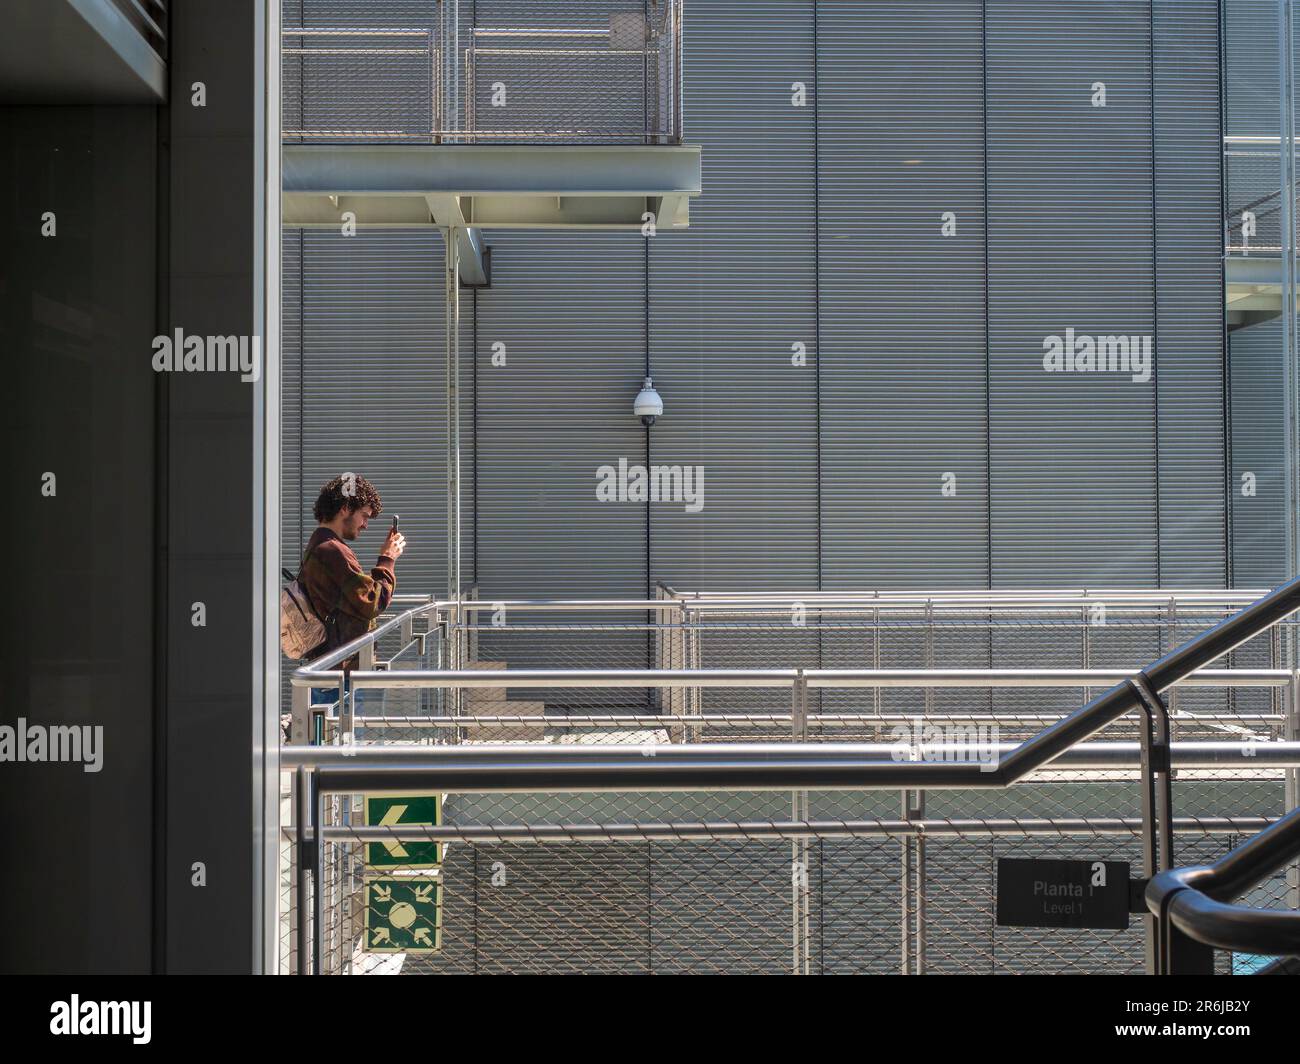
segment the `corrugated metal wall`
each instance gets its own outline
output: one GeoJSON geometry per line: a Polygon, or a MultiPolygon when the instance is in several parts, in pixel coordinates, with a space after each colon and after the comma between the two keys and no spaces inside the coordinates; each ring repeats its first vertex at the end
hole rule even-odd
{"type": "Polygon", "coordinates": [[[1078,0],[1037,5],[991,0],[987,8],[988,240],[992,566],[995,586],[1157,585],[1156,407],[1154,386],[1117,373],[1044,372],[1044,341],[1051,335],[1152,335],[1154,330],[1149,29],[1147,4],[1099,4],[1078,0]],[[1096,83],[1105,84],[1105,106],[1095,106],[1096,83]]]}
{"type": "MultiPolygon", "coordinates": [[[[1159,476],[1159,577],[1165,587],[1217,587],[1224,581],[1226,540],[1225,484],[1227,479],[1222,288],[1220,235],[1208,222],[1222,212],[1221,150],[1217,140],[1219,67],[1214,45],[1220,35],[1216,0],[1156,0],[1154,4],[1154,121],[1156,347],[1160,359],[1155,379],[1157,406],[1156,454],[1159,476]]],[[[1236,586],[1259,586],[1237,580],[1236,586]]]]}
{"type": "Polygon", "coordinates": [[[1286,578],[1284,424],[1282,339],[1280,321],[1274,320],[1232,332],[1230,340],[1232,419],[1232,492],[1234,577],[1240,586],[1272,586],[1286,578]]]}
{"type": "MultiPolygon", "coordinates": [[[[408,546],[398,566],[399,591],[428,592],[446,588],[445,525],[445,327],[443,289],[444,246],[437,231],[360,231],[350,238],[332,230],[289,230],[283,242],[283,370],[282,519],[283,565],[296,571],[302,551],[316,524],[310,512],[322,483],[345,471],[359,472],[373,481],[382,495],[385,513],[354,546],[363,565],[373,564],[393,514],[400,514],[408,546]]],[[[473,373],[468,358],[462,372],[462,474],[472,495],[473,373]]],[[[463,565],[472,570],[473,524],[466,516],[463,565]]],[[[462,349],[469,350],[470,326],[463,330],[462,349]]]]}
{"type": "Polygon", "coordinates": [[[493,286],[475,293],[476,340],[473,348],[479,394],[476,431],[479,444],[476,504],[480,520],[478,581],[483,597],[545,596],[566,589],[591,597],[637,597],[646,593],[645,506],[600,503],[596,497],[597,467],[626,458],[629,463],[645,463],[645,430],[629,412],[645,362],[644,257],[642,240],[623,234],[532,232],[491,234],[493,286]]]}
{"type": "Polygon", "coordinates": [[[982,18],[980,0],[892,6],[858,2],[818,4],[820,264],[818,309],[821,339],[821,426],[823,582],[827,588],[956,586],[988,587],[989,560],[982,18]]]}
{"type": "MultiPolygon", "coordinates": [[[[681,502],[650,505],[651,577],[678,587],[816,587],[818,567],[814,168],[813,23],[807,2],[784,0],[759,5],[730,0],[698,6],[689,12],[683,63],[686,72],[687,140],[703,145],[703,185],[712,191],[692,205],[692,227],[684,233],[666,233],[649,240],[650,365],[667,411],[649,435],[653,463],[703,467],[704,509],[690,514],[681,502]],[[807,85],[807,107],[791,106],[793,83],[807,85]],[[806,345],[806,366],[792,365],[794,343],[806,345]]],[[[629,381],[621,403],[629,410],[636,383],[629,381]]]]}
{"type": "MultiPolygon", "coordinates": [[[[1216,3],[935,0],[904,5],[786,0],[757,6],[737,1],[690,5],[686,25],[687,140],[704,145],[705,194],[693,207],[691,230],[652,237],[492,232],[494,287],[466,299],[466,319],[478,318],[474,370],[484,391],[473,423],[482,443],[477,485],[467,462],[465,510],[480,512],[478,580],[488,594],[637,594],[654,579],[686,587],[968,586],[1222,584],[1225,578],[1224,403],[1218,217],[1218,19],[1216,3]],[[645,362],[647,329],[650,366],[668,409],[648,437],[651,461],[704,467],[705,506],[595,502],[596,468],[610,461],[645,462],[646,438],[629,411],[645,362]],[[1113,373],[1044,373],[1043,338],[1065,332],[1150,336],[1160,360],[1146,383],[1113,373]],[[494,342],[506,343],[506,367],[491,365],[494,342]],[[1106,107],[1093,106],[1094,82],[1105,83],[1106,107]],[[791,103],[796,82],[807,86],[806,107],[791,103]]],[[[424,460],[391,446],[370,420],[315,438],[323,472],[356,453],[393,486],[428,470],[424,508],[404,586],[440,587],[440,301],[435,237],[372,232],[354,243],[319,234],[321,269],[376,278],[430,364],[397,405],[421,425],[408,442],[431,449],[424,460]],[[425,288],[411,288],[404,259],[423,240],[425,288]]],[[[352,346],[375,311],[362,283],[332,284],[329,308],[314,304],[304,379],[331,372],[330,345],[352,346]]],[[[348,389],[335,373],[302,410],[322,423],[343,417],[348,389]]],[[[390,353],[400,378],[410,355],[402,346],[370,345],[367,364],[377,386],[390,353]]],[[[353,4],[308,3],[315,24],[358,16],[353,4]]]]}
{"type": "MultiPolygon", "coordinates": [[[[1229,363],[1231,463],[1230,482],[1233,582],[1238,586],[1271,586],[1286,578],[1284,376],[1281,321],[1276,318],[1233,331],[1229,338],[1229,363]]],[[[1224,50],[1228,73],[1224,86],[1225,133],[1235,136],[1279,137],[1278,7],[1273,0],[1231,0],[1225,5],[1224,50]]],[[[1280,163],[1276,141],[1271,144],[1235,144],[1226,149],[1226,190],[1230,225],[1240,226],[1243,208],[1251,208],[1257,217],[1257,233],[1247,246],[1268,249],[1249,253],[1248,257],[1270,259],[1280,279],[1280,163]]],[[[1232,243],[1240,246],[1243,238],[1234,232],[1232,243]]]]}

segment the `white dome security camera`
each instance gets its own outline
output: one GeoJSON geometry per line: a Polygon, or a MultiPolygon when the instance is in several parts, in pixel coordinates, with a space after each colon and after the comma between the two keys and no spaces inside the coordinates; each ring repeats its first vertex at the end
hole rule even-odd
{"type": "Polygon", "coordinates": [[[661,397],[654,387],[652,378],[647,376],[642,387],[634,402],[634,414],[640,417],[642,423],[648,427],[654,424],[656,420],[663,412],[663,402],[661,397]]]}

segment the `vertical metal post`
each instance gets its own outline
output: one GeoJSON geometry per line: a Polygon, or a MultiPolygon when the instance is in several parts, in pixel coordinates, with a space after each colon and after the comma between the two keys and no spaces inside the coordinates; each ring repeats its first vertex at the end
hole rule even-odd
{"type": "Polygon", "coordinates": [[[447,449],[447,573],[448,599],[459,601],[461,586],[460,533],[460,407],[459,376],[459,248],[458,231],[455,226],[443,227],[445,246],[446,388],[447,449]]]}
{"type": "Polygon", "coordinates": [[[452,9],[450,33],[451,46],[449,52],[453,59],[450,75],[451,87],[450,103],[454,128],[459,128],[460,92],[460,80],[458,64],[459,58],[459,0],[450,0],[452,9]]]}
{"type": "Polygon", "coordinates": [[[429,142],[435,144],[442,143],[442,25],[436,30],[429,30],[429,142]]]}
{"type": "MultiPolygon", "coordinates": [[[[914,970],[917,975],[926,975],[926,955],[927,933],[926,910],[926,840],[924,834],[918,832],[915,838],[914,887],[913,895],[915,900],[915,932],[914,945],[915,955],[914,970]]],[[[908,819],[923,819],[925,814],[925,791],[914,791],[915,800],[908,814],[908,819]]]]}
{"type": "MultiPolygon", "coordinates": [[[[702,668],[702,614],[698,610],[686,612],[690,622],[688,635],[690,668],[697,670],[702,668]]],[[[703,715],[702,696],[702,689],[697,685],[690,688],[690,705],[692,715],[697,716],[703,715]]],[[[694,737],[698,740],[698,729],[694,737]]]]}
{"type": "MultiPolygon", "coordinates": [[[[900,886],[901,890],[900,919],[900,938],[901,974],[905,976],[912,974],[911,915],[911,893],[912,877],[911,844],[912,838],[910,833],[905,833],[901,840],[900,886]]],[[[909,796],[907,791],[901,791],[901,807],[903,819],[907,819],[909,808],[909,796]]]]}
{"type": "MultiPolygon", "coordinates": [[[[935,665],[935,639],[933,601],[927,600],[925,610],[926,623],[925,634],[924,662],[927,669],[932,669],[935,665]]],[[[933,713],[934,687],[927,686],[924,691],[925,714],[928,719],[933,713]]]]}
{"type": "MultiPolygon", "coordinates": [[[[900,923],[901,941],[901,974],[925,974],[925,962],[927,935],[925,904],[925,839],[921,833],[908,831],[902,838],[902,855],[900,873],[902,884],[902,910],[900,923]]],[[[901,812],[904,820],[909,822],[924,819],[925,795],[923,791],[903,790],[901,794],[901,812]]]]}
{"type": "Polygon", "coordinates": [[[297,918],[296,935],[296,955],[291,962],[291,972],[301,975],[308,971],[309,944],[308,936],[309,922],[307,905],[309,896],[308,875],[308,864],[312,859],[307,840],[307,831],[310,818],[309,793],[306,767],[299,765],[295,775],[295,798],[296,859],[295,896],[291,901],[291,910],[297,918]]]}
{"type": "MultiPolygon", "coordinates": [[[[1167,642],[1162,641],[1159,647],[1159,653],[1162,657],[1166,652],[1166,646],[1171,648],[1179,645],[1177,639],[1177,607],[1175,597],[1171,595],[1168,601],[1167,614],[1167,642]]],[[[1165,699],[1166,705],[1170,716],[1176,715],[1178,696],[1178,689],[1174,687],[1168,690],[1165,699]]]]}
{"type": "MultiPolygon", "coordinates": [[[[1300,669],[1292,666],[1291,676],[1285,699],[1286,717],[1285,739],[1292,742],[1300,741],[1300,669]]],[[[1294,862],[1287,867],[1288,907],[1293,910],[1300,909],[1300,863],[1294,862]]],[[[1293,768],[1286,771],[1286,788],[1285,805],[1288,812],[1300,805],[1300,770],[1293,768]]]]}
{"type": "MultiPolygon", "coordinates": [[[[808,858],[809,844],[806,836],[800,836],[792,841],[792,974],[810,974],[811,947],[810,932],[810,895],[808,858]]],[[[799,669],[792,687],[791,704],[792,728],[792,742],[801,742],[807,739],[807,683],[803,670],[799,669]]],[[[792,821],[803,822],[809,819],[808,791],[793,791],[792,796],[792,821]]]]}
{"type": "Polygon", "coordinates": [[[311,724],[311,696],[312,688],[292,686],[291,704],[290,741],[292,745],[306,745],[310,743],[313,730],[311,724]]]}
{"type": "Polygon", "coordinates": [[[674,6],[675,26],[674,39],[672,45],[674,51],[676,98],[674,112],[674,136],[679,139],[684,138],[683,115],[684,110],[683,103],[682,42],[683,34],[681,8],[680,0],[676,0],[674,6]]]}
{"type": "MultiPolygon", "coordinates": [[[[453,671],[461,669],[460,652],[460,623],[461,613],[459,602],[453,600],[449,605],[446,617],[446,638],[445,642],[446,668],[453,671]]],[[[444,688],[449,715],[455,717],[462,716],[461,688],[444,688]]]]}
{"type": "Polygon", "coordinates": [[[650,133],[652,128],[650,114],[649,91],[649,68],[650,24],[649,5],[648,0],[643,0],[642,23],[643,34],[641,46],[642,74],[642,101],[643,123],[642,144],[652,144],[650,133]]]}
{"type": "MultiPolygon", "coordinates": [[[[1082,645],[1081,666],[1085,670],[1090,667],[1091,652],[1089,608],[1086,602],[1081,608],[1082,637],[1081,641],[1082,645]]],[[[1092,699],[1090,687],[1085,685],[1083,692],[1083,700],[1085,704],[1089,703],[1092,699]]]]}
{"type": "MultiPolygon", "coordinates": [[[[1139,731],[1141,754],[1141,788],[1143,831],[1142,845],[1144,877],[1148,879],[1173,865],[1172,799],[1168,709],[1143,673],[1139,674],[1128,682],[1139,697],[1142,714],[1139,731]]],[[[1144,917],[1147,951],[1146,960],[1148,974],[1160,974],[1165,970],[1169,957],[1168,922],[1149,915],[1144,917]]]]}
{"type": "MultiPolygon", "coordinates": [[[[877,607],[873,612],[873,641],[872,654],[873,668],[878,670],[881,666],[881,652],[880,611],[877,607]]],[[[880,686],[876,685],[873,689],[873,707],[875,716],[880,717],[882,709],[882,695],[880,686]]]]}
{"type": "Polygon", "coordinates": [[[322,974],[322,961],[324,949],[324,909],[325,847],[323,837],[323,827],[325,822],[324,795],[320,792],[318,776],[314,771],[309,778],[309,805],[311,810],[313,839],[312,845],[314,890],[312,894],[313,910],[312,963],[311,970],[314,975],[322,974]]]}
{"type": "MultiPolygon", "coordinates": [[[[483,614],[478,610],[466,613],[467,626],[466,633],[467,663],[471,662],[478,663],[481,659],[479,650],[480,622],[483,614]]],[[[472,602],[478,602],[478,585],[473,585],[468,592],[468,599],[472,602]]]]}

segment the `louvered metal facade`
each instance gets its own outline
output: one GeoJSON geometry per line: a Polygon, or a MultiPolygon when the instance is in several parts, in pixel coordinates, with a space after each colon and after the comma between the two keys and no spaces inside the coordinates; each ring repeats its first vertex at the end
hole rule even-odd
{"type": "Polygon", "coordinates": [[[1286,562],[1284,522],[1285,492],[1283,374],[1281,324],[1273,320],[1231,333],[1232,492],[1231,496],[1234,574],[1238,582],[1253,581],[1259,586],[1271,585],[1285,578],[1286,562]]]}
{"type": "MultiPolygon", "coordinates": [[[[1284,367],[1282,322],[1275,317],[1229,333],[1228,370],[1229,401],[1231,553],[1236,586],[1275,584],[1287,577],[1284,367]]],[[[1227,245],[1239,262],[1260,261],[1280,277],[1281,207],[1281,170],[1278,152],[1280,121],[1279,107],[1278,8],[1272,0],[1231,0],[1224,7],[1224,60],[1229,75],[1224,80],[1225,178],[1227,245]],[[1252,237],[1240,232],[1245,210],[1254,215],[1255,231],[1252,237]]]]}
{"type": "MultiPolygon", "coordinates": [[[[1223,584],[1227,562],[1219,140],[1219,5],[1211,0],[1106,3],[944,0],[903,4],[718,1],[685,7],[686,140],[703,145],[704,189],[687,231],[656,236],[492,232],[493,287],[466,297],[465,473],[466,574],[489,594],[637,594],[657,580],[685,587],[863,587],[1223,584]],[[596,470],[618,461],[702,467],[705,506],[596,502],[596,470]],[[1044,339],[1063,333],[1149,338],[1155,355],[1149,381],[1118,373],[1045,373],[1044,339]],[[668,408],[648,437],[629,410],[647,361],[668,408]],[[493,344],[505,344],[505,366],[493,365],[493,344]]],[[[306,498],[336,466],[364,468],[407,521],[411,549],[402,565],[403,589],[443,587],[441,241],[428,232],[287,235],[286,333],[303,324],[302,363],[286,359],[285,447],[301,446],[304,499],[286,497],[286,544],[297,544],[306,498]]],[[[375,9],[307,0],[303,25],[357,25],[375,9]]],[[[435,5],[383,5],[386,26],[436,24],[435,5]]],[[[286,494],[298,490],[298,470],[286,464],[286,494]]],[[[462,21],[486,17],[462,2],[462,21]]]]}

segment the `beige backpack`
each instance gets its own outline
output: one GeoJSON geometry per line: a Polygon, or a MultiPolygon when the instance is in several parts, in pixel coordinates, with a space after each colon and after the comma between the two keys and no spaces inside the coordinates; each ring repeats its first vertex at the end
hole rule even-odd
{"type": "MultiPolygon", "coordinates": [[[[288,584],[282,588],[280,599],[280,643],[283,653],[290,659],[299,660],[325,640],[326,629],[324,624],[314,612],[301,581],[301,576],[291,578],[288,584]]],[[[287,570],[282,573],[287,578],[291,577],[287,570]]]]}

